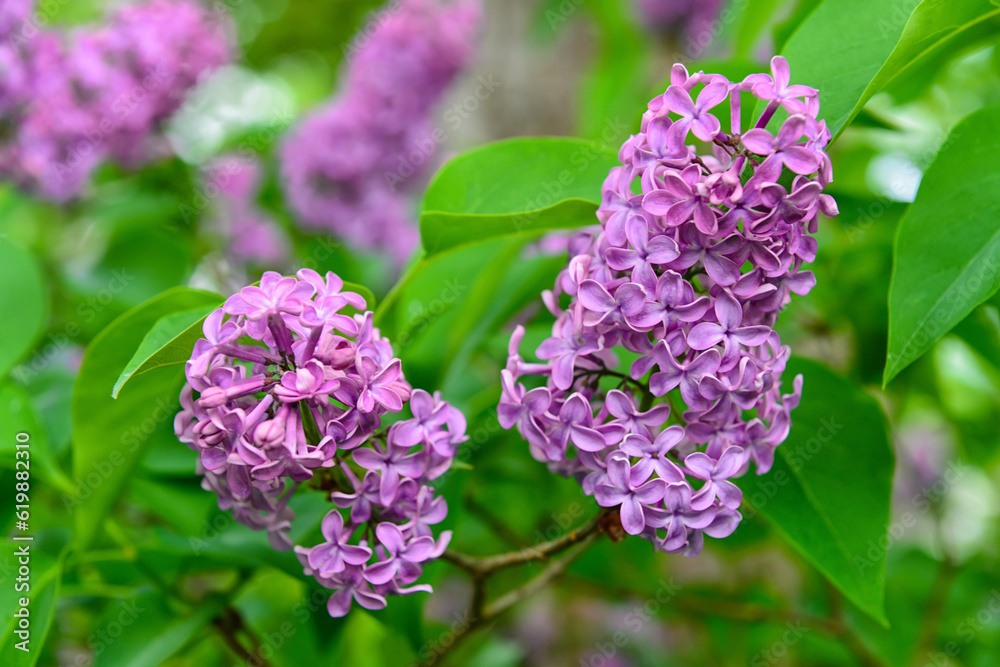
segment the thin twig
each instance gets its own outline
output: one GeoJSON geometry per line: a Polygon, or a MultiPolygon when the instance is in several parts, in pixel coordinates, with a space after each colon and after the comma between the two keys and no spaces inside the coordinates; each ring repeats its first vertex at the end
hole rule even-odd
{"type": "Polygon", "coordinates": [[[510,591],[488,605],[483,604],[485,597],[482,587],[487,575],[476,576],[474,580],[473,610],[468,624],[448,636],[448,643],[433,646],[428,653],[429,657],[421,665],[425,667],[438,663],[476,631],[489,622],[494,620],[521,601],[540,591],[565,572],[572,562],[577,558],[592,544],[600,538],[600,532],[595,530],[576,542],[563,556],[553,561],[538,575],[521,586],[510,591]]]}
{"type": "Polygon", "coordinates": [[[585,525],[553,540],[534,545],[515,551],[497,555],[484,557],[470,556],[450,549],[443,554],[443,559],[470,573],[474,577],[485,577],[498,570],[533,561],[543,560],[584,540],[601,530],[602,523],[614,508],[609,508],[600,512],[585,525]]]}
{"type": "Polygon", "coordinates": [[[503,595],[485,608],[483,615],[487,620],[498,616],[517,603],[539,591],[563,574],[572,562],[600,537],[599,533],[593,531],[560,558],[551,562],[545,570],[522,586],[503,595]]]}
{"type": "Polygon", "coordinates": [[[228,648],[242,660],[246,665],[254,667],[270,667],[270,664],[264,656],[259,641],[245,623],[237,610],[230,606],[223,609],[217,617],[213,620],[212,624],[228,648]],[[241,643],[238,637],[240,631],[251,641],[252,648],[248,649],[241,643]]]}
{"type": "Polygon", "coordinates": [[[927,657],[933,650],[940,631],[940,627],[949,593],[957,572],[954,560],[947,553],[933,584],[925,609],[911,664],[917,666],[925,664],[927,657]]]}
{"type": "MultiPolygon", "coordinates": [[[[843,642],[845,646],[863,667],[884,667],[884,662],[863,643],[841,617],[842,600],[838,591],[829,585],[831,596],[831,617],[827,618],[798,613],[789,609],[776,609],[756,604],[733,600],[694,597],[689,595],[677,597],[666,610],[688,618],[695,617],[715,617],[745,623],[778,623],[796,622],[843,642]]],[[[585,579],[573,578],[574,586],[586,588],[603,596],[617,597],[626,596],[641,598],[644,593],[621,587],[598,585],[585,579]]]]}

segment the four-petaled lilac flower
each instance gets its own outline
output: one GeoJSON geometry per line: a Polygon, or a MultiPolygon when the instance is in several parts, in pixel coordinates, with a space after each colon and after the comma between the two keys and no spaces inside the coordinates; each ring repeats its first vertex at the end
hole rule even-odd
{"type": "Polygon", "coordinates": [[[790,116],[782,125],[776,138],[765,129],[757,128],[749,130],[741,139],[748,150],[761,156],[772,156],[767,159],[779,161],[797,174],[808,174],[816,172],[820,165],[820,161],[815,152],[797,142],[804,136],[809,118],[802,115],[790,116]]]}
{"type": "Polygon", "coordinates": [[[647,480],[639,469],[632,469],[627,457],[619,453],[610,455],[607,461],[608,484],[598,484],[594,492],[594,496],[600,506],[607,507],[621,506],[620,511],[622,526],[629,535],[637,535],[643,532],[646,526],[645,508],[662,500],[666,491],[667,482],[659,478],[647,480]]]}
{"type": "Polygon", "coordinates": [[[498,420],[503,428],[509,429],[525,421],[532,422],[532,418],[539,417],[545,413],[551,403],[551,394],[547,388],[539,387],[525,392],[523,385],[516,385],[512,374],[505,368],[501,373],[504,396],[498,411],[498,420]]]}
{"type": "Polygon", "coordinates": [[[567,390],[573,383],[573,373],[578,357],[598,351],[601,347],[601,337],[597,335],[577,335],[573,332],[574,324],[571,319],[565,318],[554,326],[554,336],[544,341],[537,350],[537,354],[540,359],[550,360],[553,365],[553,376],[556,388],[567,390]]]}
{"type": "MultiPolygon", "coordinates": [[[[431,558],[437,547],[433,538],[428,536],[416,537],[407,542],[399,527],[391,523],[380,523],[376,528],[376,535],[380,543],[385,549],[387,553],[387,558],[374,564],[367,566],[364,571],[364,578],[374,584],[379,585],[386,584],[402,570],[404,574],[413,570],[415,566],[431,558]]],[[[444,535],[450,538],[450,532],[444,535]]]]}
{"type": "Polygon", "coordinates": [[[350,531],[345,531],[343,519],[340,513],[332,509],[323,519],[321,529],[326,542],[310,549],[307,556],[309,567],[325,578],[341,572],[349,565],[359,566],[366,564],[373,552],[368,547],[349,545],[350,531]]]}
{"type": "Polygon", "coordinates": [[[610,268],[621,271],[631,270],[633,282],[641,285],[655,283],[656,275],[652,265],[665,264],[677,258],[680,254],[676,242],[668,236],[660,235],[650,239],[648,225],[640,219],[633,217],[626,223],[626,236],[631,246],[626,248],[610,248],[607,253],[607,261],[610,268]]]}
{"type": "Polygon", "coordinates": [[[742,491],[728,479],[734,476],[744,464],[744,449],[735,446],[728,448],[716,462],[703,452],[695,452],[685,457],[684,464],[692,476],[705,481],[703,487],[692,497],[692,509],[706,509],[717,496],[722,504],[731,509],[737,509],[742,499],[742,491]]]}
{"type": "Polygon", "coordinates": [[[660,371],[650,376],[650,389],[655,396],[662,396],[679,385],[682,397],[689,407],[696,409],[707,404],[700,392],[700,384],[702,379],[718,371],[722,359],[717,350],[709,350],[697,355],[692,351],[686,360],[682,362],[672,355],[665,344],[659,342],[651,354],[659,366],[660,371]]]}
{"type": "Polygon", "coordinates": [[[353,599],[362,607],[370,610],[377,610],[385,608],[387,604],[385,597],[374,592],[369,583],[364,577],[361,569],[352,567],[348,569],[340,576],[334,579],[329,579],[317,576],[317,580],[328,587],[338,589],[331,596],[327,603],[328,612],[332,618],[345,617],[350,610],[353,599]]]}
{"type": "Polygon", "coordinates": [[[652,429],[661,426],[667,419],[671,408],[665,404],[656,405],[644,412],[638,410],[631,396],[619,390],[610,390],[606,398],[605,407],[618,423],[627,432],[651,437],[652,429]]]}
{"type": "Polygon", "coordinates": [[[635,283],[626,283],[619,286],[612,295],[604,286],[593,280],[587,280],[580,284],[579,301],[586,310],[583,322],[588,326],[594,326],[600,324],[606,324],[611,325],[624,322],[627,317],[638,315],[646,305],[646,294],[642,287],[635,283]]]}
{"type": "Polygon", "coordinates": [[[380,369],[372,358],[365,356],[357,356],[356,361],[357,376],[346,378],[341,382],[346,387],[341,391],[336,392],[337,398],[356,396],[357,408],[360,412],[369,413],[376,409],[376,404],[382,408],[394,412],[402,408],[404,396],[399,394],[397,383],[400,376],[401,362],[395,358],[388,366],[380,369]]]}
{"type": "Polygon", "coordinates": [[[644,209],[655,215],[663,216],[668,227],[676,227],[692,219],[698,230],[707,235],[714,235],[718,230],[718,217],[711,203],[708,189],[701,181],[700,170],[695,164],[678,173],[672,171],[664,173],[663,180],[665,189],[658,189],[648,193],[643,200],[644,209]]]}
{"type": "Polygon", "coordinates": [[[688,336],[688,343],[692,349],[702,351],[722,343],[723,349],[721,368],[726,369],[731,368],[738,360],[741,345],[752,347],[763,344],[771,332],[769,327],[761,325],[742,326],[744,315],[742,305],[727,291],[722,291],[716,299],[714,309],[718,322],[702,322],[694,326],[688,336]]]}
{"type": "Polygon", "coordinates": [[[352,453],[353,461],[366,470],[378,472],[381,477],[380,498],[382,505],[389,505],[395,499],[401,478],[410,477],[419,477],[423,472],[426,466],[426,457],[420,453],[408,453],[410,448],[389,444],[384,449],[372,448],[357,449],[352,453]]]}
{"type": "Polygon", "coordinates": [[[790,85],[791,75],[787,60],[782,56],[775,56],[771,62],[772,77],[765,74],[757,75],[751,75],[753,83],[752,92],[758,98],[763,100],[783,102],[808,97],[815,97],[817,93],[816,89],[802,85],[790,85]]]}
{"type": "Polygon", "coordinates": [[[647,508],[647,523],[652,526],[666,529],[666,535],[660,543],[661,548],[669,553],[683,548],[688,540],[689,529],[702,530],[712,524],[718,513],[717,507],[711,506],[698,510],[692,508],[692,490],[689,484],[682,481],[666,485],[662,507],[647,508]]]}
{"type": "Polygon", "coordinates": [[[695,136],[703,141],[710,142],[721,129],[720,121],[709,112],[729,96],[730,91],[727,85],[720,83],[706,85],[699,94],[696,101],[692,101],[689,91],[681,86],[671,85],[663,95],[663,111],[675,112],[682,117],[675,121],[667,133],[667,145],[673,155],[683,154],[686,150],[685,142],[689,131],[693,132],[695,136]]]}
{"type": "Polygon", "coordinates": [[[329,396],[339,388],[340,380],[336,379],[329,380],[325,379],[325,369],[319,361],[312,359],[295,371],[286,371],[282,376],[280,385],[275,388],[274,393],[281,401],[292,402],[329,396]]]}
{"type": "Polygon", "coordinates": [[[226,301],[222,310],[231,315],[246,317],[248,334],[255,338],[262,338],[272,316],[279,316],[283,314],[298,315],[302,312],[304,299],[312,295],[313,289],[309,284],[301,282],[294,277],[285,277],[275,272],[264,272],[259,285],[245,287],[226,301]]]}
{"type": "Polygon", "coordinates": [[[620,449],[631,457],[638,457],[639,461],[634,464],[634,473],[641,478],[648,478],[654,471],[659,478],[671,483],[680,481],[684,479],[683,473],[674,461],[670,460],[669,455],[672,449],[685,438],[685,428],[675,425],[664,429],[652,442],[645,436],[633,433],[625,438],[620,449]]]}
{"type": "Polygon", "coordinates": [[[607,434],[592,428],[593,418],[589,404],[581,394],[574,394],[567,399],[560,409],[558,416],[558,423],[550,434],[551,444],[549,452],[551,460],[556,460],[563,455],[570,441],[583,451],[594,452],[600,451],[611,444],[624,433],[618,429],[611,429],[607,434]]]}

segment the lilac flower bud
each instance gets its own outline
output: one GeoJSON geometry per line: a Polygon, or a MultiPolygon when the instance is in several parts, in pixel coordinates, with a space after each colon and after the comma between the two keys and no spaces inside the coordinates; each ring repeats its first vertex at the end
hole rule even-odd
{"type": "Polygon", "coordinates": [[[525,363],[517,351],[525,332],[519,327],[513,334],[498,412],[502,427],[519,429],[534,456],[555,472],[576,477],[601,506],[617,508],[625,532],[651,540],[661,550],[695,555],[701,551],[704,536],[725,537],[737,528],[742,493],[730,480],[754,465],[759,475],[772,468],[775,448],[789,435],[791,412],[798,404],[803,378],[796,377],[792,394],[781,394],[781,375],[790,351],[782,346],[773,325],[792,294],[806,294],[816,279],[803,265],[815,258],[818,214],[836,215],[836,204],[821,192],[833,176],[825,147],[831,136],[818,114],[818,91],[791,83],[786,61],[776,56],[769,74],[754,74],[739,83],[674,66],[667,91],[650,102],[639,133],[626,141],[620,152],[622,165],[611,170],[603,188],[599,231],[581,233],[569,240],[570,262],[542,301],[556,317],[551,335],[535,352],[544,364],[525,363]],[[739,96],[748,94],[768,104],[744,133],[739,96]],[[766,127],[780,107],[789,115],[774,135],[766,127]],[[528,374],[546,377],[546,386],[529,389],[520,380],[528,374]],[[615,369],[624,354],[631,358],[628,374],[615,369]],[[562,293],[569,297],[565,310],[559,304],[562,293]]]}
{"type": "Polygon", "coordinates": [[[414,586],[424,563],[441,555],[451,536],[446,530],[435,541],[430,526],[444,520],[448,507],[428,483],[448,470],[458,446],[467,439],[465,417],[438,396],[410,388],[389,342],[373,327],[371,312],[349,316],[340,311],[350,305],[363,309],[367,306],[361,295],[343,290],[343,280],[303,268],[293,278],[265,272],[258,286],[245,287],[204,320],[204,338],[197,342],[186,365],[187,383],[181,393],[181,410],[174,422],[177,437],[200,455],[205,488],[217,492],[221,509],[232,509],[236,520],[254,529],[267,531],[275,548],[291,548],[288,534],[294,515],[286,504],[300,483],[318,482],[338,509],[332,509],[321,524],[324,542],[311,548],[295,547],[307,574],[334,591],[328,607],[332,615],[346,615],[353,600],[371,610],[385,605],[385,596],[430,590],[428,586],[414,586]],[[408,402],[413,416],[382,428],[382,417],[402,411],[408,402]]]}

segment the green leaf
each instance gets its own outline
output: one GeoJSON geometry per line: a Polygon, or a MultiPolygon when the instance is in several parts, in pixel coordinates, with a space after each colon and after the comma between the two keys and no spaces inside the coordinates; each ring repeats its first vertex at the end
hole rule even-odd
{"type": "Polygon", "coordinates": [[[894,252],[894,265],[889,297],[889,338],[884,383],[888,383],[902,370],[929,350],[934,343],[968,315],[974,308],[994,294],[1000,286],[1000,174],[993,138],[1000,130],[1000,104],[975,111],[955,127],[923,177],[917,196],[899,225],[894,252]]]}
{"type": "Polygon", "coordinates": [[[135,353],[118,378],[111,393],[113,398],[117,398],[119,393],[129,380],[159,368],[182,365],[190,358],[195,342],[203,336],[202,327],[205,317],[221,305],[221,302],[216,304],[169,314],[158,320],[146,334],[135,353]]]}
{"type": "Polygon", "coordinates": [[[407,665],[414,661],[415,655],[405,638],[377,620],[371,614],[356,608],[348,617],[339,653],[330,663],[337,665],[349,665],[353,667],[383,667],[387,665],[407,665]]]}
{"type": "Polygon", "coordinates": [[[783,51],[788,41],[795,32],[819,5],[822,0],[797,0],[794,7],[790,10],[787,17],[776,24],[772,30],[772,35],[775,51],[779,53],[783,51]]]}
{"type": "Polygon", "coordinates": [[[203,632],[228,603],[225,596],[213,595],[200,602],[189,615],[180,616],[175,612],[160,608],[163,602],[151,596],[123,603],[117,608],[113,608],[114,618],[128,621],[129,625],[120,640],[111,642],[101,656],[100,664],[109,667],[156,667],[163,664],[180,650],[201,636],[203,632]]]}
{"type": "Polygon", "coordinates": [[[773,17],[782,0],[747,0],[738,28],[736,38],[736,55],[746,58],[753,56],[753,49],[767,24],[773,17]]]}
{"type": "Polygon", "coordinates": [[[420,220],[422,243],[427,257],[464,244],[479,242],[500,236],[533,235],[546,230],[567,229],[597,224],[595,215],[601,195],[601,187],[611,168],[619,163],[616,151],[602,144],[571,138],[518,138],[490,144],[465,153],[448,162],[433,179],[424,198],[420,220]]]}
{"type": "Polygon", "coordinates": [[[6,667],[32,667],[40,658],[53,618],[61,581],[63,556],[53,557],[38,550],[35,542],[14,542],[15,548],[28,544],[31,562],[30,590],[17,592],[12,578],[3,588],[3,593],[0,599],[4,604],[0,605],[0,663],[6,667]],[[29,601],[28,610],[29,632],[27,653],[15,647],[24,639],[14,633],[18,628],[19,619],[14,614],[21,608],[19,600],[25,596],[29,601]]]}
{"type": "Polygon", "coordinates": [[[750,518],[758,512],[768,518],[791,545],[864,612],[884,624],[884,590],[885,550],[879,546],[888,526],[894,459],[889,442],[887,420],[876,400],[817,362],[793,357],[783,375],[787,386],[798,373],[805,377],[801,405],[792,412],[792,428],[787,440],[778,448],[773,469],[762,477],[747,475],[738,482],[744,492],[745,514],[750,518]]]}
{"type": "Polygon", "coordinates": [[[31,349],[32,345],[46,323],[48,308],[48,298],[41,269],[32,254],[4,238],[0,238],[0,313],[4,314],[0,320],[0,340],[4,341],[0,349],[0,377],[5,376],[16,363],[31,349]]]}
{"type": "Polygon", "coordinates": [[[895,47],[855,105],[855,114],[875,94],[896,78],[903,76],[913,76],[916,66],[951,46],[967,46],[982,37],[993,35],[997,28],[997,20],[1000,16],[1000,8],[987,0],[923,0],[911,14],[895,47]]]}
{"type": "Polygon", "coordinates": [[[198,559],[200,569],[206,566],[228,567],[241,566],[251,568],[267,565],[283,571],[294,577],[301,577],[303,568],[291,552],[278,552],[271,546],[265,533],[253,531],[238,523],[227,513],[219,513],[208,520],[201,531],[195,534],[183,536],[159,527],[153,527],[150,543],[139,547],[142,552],[149,555],[162,554],[187,557],[194,556],[198,559]]]}
{"type": "Polygon", "coordinates": [[[788,60],[791,68],[792,82],[819,88],[820,113],[835,139],[857,114],[866,100],[865,95],[869,85],[886,62],[897,43],[916,0],[824,0],[798,28],[781,52],[788,60]]]}
{"type": "Polygon", "coordinates": [[[32,477],[43,479],[64,491],[71,490],[72,484],[55,462],[51,450],[47,432],[34,408],[30,397],[21,389],[10,384],[0,386],[0,465],[10,469],[16,469],[16,458],[18,435],[24,432],[28,437],[26,451],[30,452],[29,471],[32,477]]]}
{"type": "Polygon", "coordinates": [[[218,295],[188,288],[174,288],[127,312],[114,321],[94,339],[88,348],[75,383],[72,406],[73,444],[73,473],[77,490],[63,497],[65,505],[75,513],[76,538],[82,547],[89,545],[101,521],[119,495],[122,485],[143,453],[156,441],[176,442],[172,427],[172,418],[177,409],[177,396],[183,376],[180,368],[172,366],[155,369],[135,378],[113,400],[111,393],[117,379],[150,328],[163,317],[169,314],[218,304],[218,295]]]}

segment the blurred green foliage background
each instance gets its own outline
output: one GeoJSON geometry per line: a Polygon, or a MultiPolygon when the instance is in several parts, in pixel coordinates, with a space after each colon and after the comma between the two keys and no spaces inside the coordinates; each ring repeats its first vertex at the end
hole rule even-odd
{"type": "MultiPolygon", "coordinates": [[[[238,635],[273,665],[331,664],[358,667],[411,664],[462,624],[469,590],[463,575],[442,562],[427,569],[436,593],[393,600],[385,612],[354,611],[344,620],[327,617],[324,595],[291,554],[271,551],[264,537],[234,523],[199,485],[192,454],[172,434],[173,405],[136,401],[130,410],[72,416],[74,399],[101,411],[110,397],[71,397],[84,350],[105,327],[107,364],[92,386],[114,380],[140,340],[156,318],[131,309],[178,285],[224,290],[243,284],[217,270],[220,250],[204,232],[200,168],[208,158],[251,142],[269,170],[260,202],[291,235],[299,265],[335,271],[348,281],[370,286],[380,303],[405,267],[297,229],[278,187],[273,150],[287,124],[333,92],[346,45],[378,3],[367,0],[229,0],[215,5],[235,18],[244,58],[202,86],[171,122],[169,133],[179,156],[134,173],[103,166],[89,197],[69,206],[53,206],[0,186],[0,336],[9,344],[0,359],[0,508],[0,527],[13,534],[14,435],[24,430],[32,435],[33,661],[45,665],[240,665],[222,637],[238,635]],[[133,432],[141,454],[133,470],[123,470],[88,443],[133,432]]],[[[885,626],[847,600],[762,513],[748,509],[736,535],[710,543],[698,560],[656,555],[645,541],[602,542],[582,557],[556,585],[524,603],[449,656],[450,664],[501,667],[520,665],[1000,665],[1000,500],[1000,299],[992,297],[884,388],[894,234],[924,172],[958,121],[1000,99],[1000,35],[994,18],[929,52],[872,98],[833,147],[834,194],[842,215],[820,225],[816,288],[784,312],[778,330],[797,355],[820,361],[877,401],[889,418],[896,463],[890,523],[872,549],[875,562],[884,557],[885,626]]],[[[470,439],[458,458],[469,465],[448,474],[442,487],[457,548],[482,554],[511,550],[556,536],[593,515],[593,504],[572,481],[551,476],[515,433],[501,431],[494,416],[511,319],[538,302],[566,258],[525,254],[523,241],[501,238],[428,260],[379,316],[415,386],[438,390],[470,416],[470,439]]],[[[639,26],[628,3],[611,0],[489,0],[481,55],[454,93],[460,100],[479,76],[495,75],[503,85],[447,140],[448,155],[497,139],[524,134],[570,135],[596,140],[612,153],[637,126],[648,99],[663,90],[678,53],[690,67],[738,78],[761,69],[821,4],[816,0],[733,0],[708,45],[692,60],[684,40],[652,36],[639,26]]],[[[15,664],[9,623],[17,565],[10,542],[0,554],[0,664],[15,664]]],[[[313,540],[326,505],[321,493],[296,496],[294,539],[313,540]]],[[[100,19],[103,2],[60,3],[54,20],[65,25],[100,19]]],[[[539,570],[534,566],[497,576],[490,587],[503,592],[539,570]]],[[[877,3],[884,21],[918,3],[877,3]]],[[[526,347],[546,335],[543,317],[530,326],[526,347]]],[[[963,212],[939,221],[963,235],[963,212]]],[[[837,441],[862,452],[873,443],[837,441]]]]}

